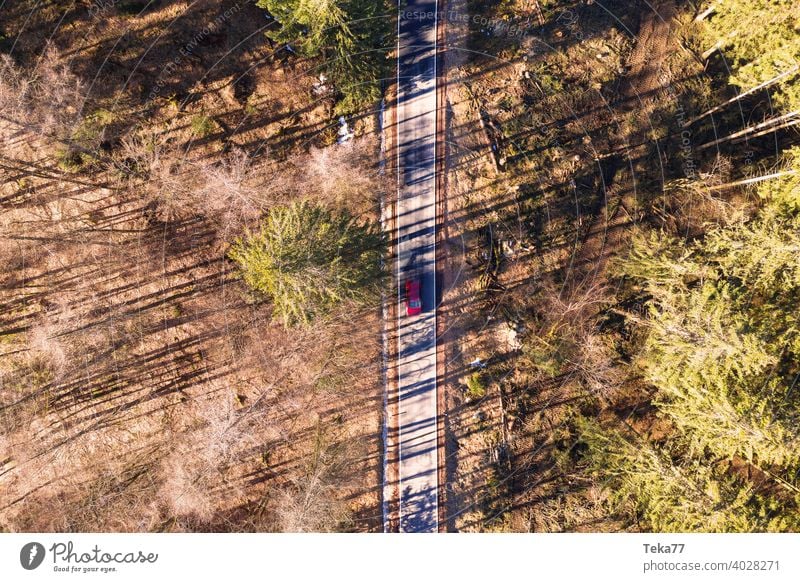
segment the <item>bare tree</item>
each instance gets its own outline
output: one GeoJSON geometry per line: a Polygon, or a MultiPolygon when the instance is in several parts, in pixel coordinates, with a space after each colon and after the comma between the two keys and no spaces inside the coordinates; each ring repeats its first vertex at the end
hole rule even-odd
{"type": "Polygon", "coordinates": [[[143,189],[146,198],[155,208],[158,218],[165,221],[175,220],[195,213],[193,192],[199,189],[201,181],[195,173],[189,171],[185,152],[171,145],[166,135],[159,131],[146,129],[131,132],[121,139],[120,158],[128,171],[129,187],[133,190],[143,189]]]}
{"type": "Polygon", "coordinates": [[[0,119],[12,124],[58,140],[69,141],[72,133],[81,116],[81,109],[85,99],[85,87],[81,80],[74,74],[54,46],[48,45],[40,57],[34,70],[27,71],[20,69],[7,54],[0,57],[0,119]]]}
{"type": "Polygon", "coordinates": [[[317,440],[311,461],[304,475],[291,478],[289,486],[281,490],[276,510],[281,530],[285,532],[322,532],[341,531],[350,521],[350,512],[346,503],[339,494],[347,452],[346,447],[341,444],[333,446],[326,444],[318,426],[317,440]]]}
{"type": "Polygon", "coordinates": [[[204,211],[218,226],[220,239],[227,241],[242,233],[246,227],[254,223],[265,210],[269,203],[269,195],[260,191],[256,185],[255,168],[249,155],[241,149],[236,149],[218,164],[197,163],[197,171],[202,177],[202,186],[196,194],[197,201],[204,211]]]}
{"type": "Polygon", "coordinates": [[[340,204],[352,208],[364,208],[364,201],[368,200],[377,202],[382,185],[375,154],[376,143],[374,138],[366,137],[321,149],[314,148],[305,156],[301,157],[295,162],[296,168],[295,177],[300,191],[313,192],[317,198],[324,202],[340,204]]]}

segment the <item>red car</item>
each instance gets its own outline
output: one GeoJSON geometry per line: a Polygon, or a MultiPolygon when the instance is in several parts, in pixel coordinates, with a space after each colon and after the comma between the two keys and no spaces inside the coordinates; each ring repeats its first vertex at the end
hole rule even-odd
{"type": "Polygon", "coordinates": [[[411,279],[406,281],[405,287],[406,295],[406,300],[407,316],[411,316],[419,314],[422,310],[422,305],[420,295],[420,279],[411,279]]]}

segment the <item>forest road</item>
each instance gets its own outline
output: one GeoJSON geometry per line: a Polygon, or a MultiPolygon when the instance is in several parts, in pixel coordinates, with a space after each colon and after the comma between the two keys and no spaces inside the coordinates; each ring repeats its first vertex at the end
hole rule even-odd
{"type": "Polygon", "coordinates": [[[396,279],[398,283],[397,333],[398,431],[399,532],[438,532],[438,472],[436,329],[436,146],[436,109],[437,105],[436,58],[437,5],[435,0],[410,0],[399,8],[398,23],[397,101],[396,135],[398,186],[396,217],[396,279]],[[404,294],[406,280],[418,279],[421,284],[422,313],[407,317],[404,294]]]}

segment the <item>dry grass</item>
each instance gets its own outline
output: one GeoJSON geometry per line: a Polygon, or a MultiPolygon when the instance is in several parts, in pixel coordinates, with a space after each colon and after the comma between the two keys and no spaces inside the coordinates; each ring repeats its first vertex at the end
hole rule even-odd
{"type": "MultiPolygon", "coordinates": [[[[19,62],[1,64],[0,94],[8,120],[0,120],[0,162],[9,173],[0,186],[0,254],[4,267],[0,280],[0,528],[15,531],[268,531],[284,529],[374,529],[380,521],[377,493],[380,404],[378,314],[354,311],[308,330],[286,330],[271,320],[270,305],[253,301],[224,256],[230,241],[257,223],[268,207],[299,197],[313,197],[374,217],[380,189],[374,138],[365,137],[334,151],[309,149],[327,123],[329,103],[313,101],[304,67],[270,60],[262,34],[199,84],[209,70],[183,62],[155,100],[138,91],[154,80],[153,65],[175,57],[161,43],[143,54],[178,5],[167,1],[138,20],[110,11],[104,25],[92,30],[99,47],[116,40],[127,29],[126,44],[108,66],[122,68],[141,59],[140,67],[85,89],[107,54],[87,47],[71,27],[56,32],[60,53],[37,42],[36,34],[24,35],[19,62]],[[308,473],[321,426],[330,450],[340,451],[335,468],[308,473]],[[314,503],[303,502],[304,511],[281,514],[275,500],[299,495],[299,490],[314,503]],[[217,129],[202,139],[192,130],[191,117],[211,113],[217,129]],[[262,65],[252,71],[247,96],[230,89],[252,60],[262,65]],[[87,119],[100,110],[105,126],[86,134],[87,119]],[[88,156],[66,168],[64,147],[88,156]],[[303,489],[308,474],[316,476],[313,490],[303,489]],[[172,94],[194,95],[181,104],[172,94]]],[[[182,13],[188,28],[216,10],[209,2],[182,13]]],[[[250,33],[251,18],[239,18],[223,33],[233,38],[250,33]]],[[[211,41],[196,52],[212,62],[228,49],[211,41]]],[[[37,12],[29,26],[45,25],[53,10],[37,12]]],[[[22,24],[27,13],[10,12],[9,29],[22,24]]],[[[359,123],[358,133],[369,133],[369,123],[359,123]]]]}
{"type": "MultiPolygon", "coordinates": [[[[693,94],[710,90],[709,83],[662,22],[637,5],[620,5],[615,23],[595,5],[580,2],[564,11],[551,7],[546,25],[530,38],[477,30],[468,44],[461,29],[450,35],[451,46],[485,50],[488,56],[454,57],[447,90],[449,106],[448,233],[453,258],[443,306],[448,327],[448,422],[450,449],[451,527],[468,531],[612,531],[623,527],[606,506],[603,491],[590,485],[575,467],[581,452],[575,450],[574,418],[578,415],[626,415],[648,400],[625,351],[630,342],[616,312],[617,284],[608,258],[625,254],[631,236],[645,220],[682,232],[699,230],[706,221],[726,222],[737,205],[709,194],[705,187],[662,190],[663,184],[681,176],[680,158],[662,161],[665,151],[673,152],[678,104],[693,108],[693,94]],[[467,398],[465,386],[478,357],[491,381],[483,399],[467,398]],[[642,39],[630,39],[625,31],[642,29],[642,39]],[[496,148],[501,170],[492,163],[491,148],[496,148]]],[[[696,159],[700,186],[724,182],[731,169],[729,162],[696,159]]],[[[486,15],[515,21],[528,7],[510,4],[486,7],[486,15]]]]}

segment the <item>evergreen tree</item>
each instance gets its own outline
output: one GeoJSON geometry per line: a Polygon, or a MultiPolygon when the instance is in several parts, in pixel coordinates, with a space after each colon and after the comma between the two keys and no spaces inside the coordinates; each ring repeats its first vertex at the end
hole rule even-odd
{"type": "Polygon", "coordinates": [[[655,402],[698,451],[707,451],[720,458],[742,457],[763,467],[796,468],[800,457],[800,390],[795,389],[800,368],[800,316],[796,308],[800,295],[800,215],[797,208],[798,182],[796,175],[762,184],[759,191],[767,202],[757,218],[712,230],[704,239],[685,249],[675,240],[659,235],[637,239],[630,259],[623,263],[621,270],[639,284],[647,299],[647,338],[637,359],[646,379],[660,390],[655,402]]]}
{"type": "Polygon", "coordinates": [[[315,318],[325,315],[344,302],[359,304],[369,303],[377,297],[384,278],[382,258],[387,246],[386,237],[375,223],[358,220],[347,212],[337,212],[305,202],[272,209],[264,220],[259,231],[251,233],[235,242],[228,255],[238,263],[243,279],[253,290],[272,299],[276,314],[281,317],[285,325],[308,324],[315,318]]]}
{"type": "MultiPolygon", "coordinates": [[[[730,82],[744,90],[760,85],[795,67],[800,61],[800,5],[794,0],[731,0],[723,2],[714,2],[714,12],[705,24],[705,32],[709,43],[722,49],[732,68],[730,82]]],[[[800,73],[796,72],[781,81],[775,94],[776,102],[783,111],[794,111],[800,108],[800,86],[797,82],[800,73]]]]}
{"type": "Polygon", "coordinates": [[[624,434],[616,430],[601,427],[596,421],[581,419],[578,423],[581,441],[588,447],[583,458],[588,472],[604,481],[615,510],[627,514],[647,530],[661,532],[764,532],[796,530],[800,524],[796,510],[796,498],[780,499],[755,490],[741,480],[727,473],[725,464],[711,463],[701,457],[688,455],[679,438],[673,440],[670,449],[663,450],[632,434],[624,434]]]}
{"type": "Polygon", "coordinates": [[[389,18],[384,4],[379,0],[258,0],[257,5],[267,10],[282,26],[268,35],[278,42],[289,45],[298,52],[309,57],[323,57],[322,68],[331,78],[343,95],[337,106],[338,113],[351,113],[380,98],[379,80],[384,76],[386,65],[386,49],[389,45],[389,18]]]}

